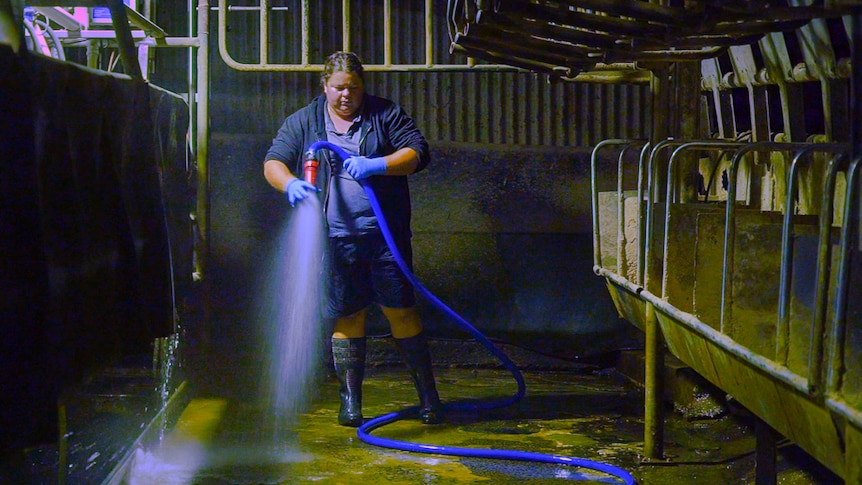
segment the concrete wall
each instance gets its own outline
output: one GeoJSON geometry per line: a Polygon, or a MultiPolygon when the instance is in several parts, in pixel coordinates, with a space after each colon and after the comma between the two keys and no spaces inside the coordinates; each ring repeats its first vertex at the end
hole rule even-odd
{"type": "MultiPolygon", "coordinates": [[[[432,143],[432,161],[427,169],[411,177],[415,274],[432,293],[489,337],[495,337],[572,357],[596,353],[632,345],[633,328],[618,318],[603,281],[592,273],[592,251],[589,149],[537,149],[432,143]]],[[[283,197],[268,186],[262,175],[262,159],[273,135],[248,136],[215,134],[210,145],[212,203],[210,272],[213,284],[214,337],[237,325],[247,325],[255,310],[255,291],[270,260],[269,248],[290,208],[283,197]]],[[[419,304],[430,335],[443,338],[466,338],[470,335],[422,298],[419,304]]],[[[376,317],[369,324],[369,334],[386,334],[388,326],[376,317]]]]}

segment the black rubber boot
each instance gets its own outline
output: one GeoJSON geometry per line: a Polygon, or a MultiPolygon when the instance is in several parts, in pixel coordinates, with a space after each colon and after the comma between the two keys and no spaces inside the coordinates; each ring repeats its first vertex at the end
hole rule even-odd
{"type": "Polygon", "coordinates": [[[359,338],[332,338],[332,353],[335,370],[340,383],[340,408],[338,418],[338,423],[344,426],[357,427],[363,425],[362,406],[362,380],[363,382],[366,356],[366,337],[359,338]]]}
{"type": "Polygon", "coordinates": [[[429,348],[423,332],[413,337],[402,339],[394,339],[402,358],[407,365],[417,390],[420,401],[419,417],[424,424],[436,424],[443,421],[443,411],[436,388],[429,348]]]}

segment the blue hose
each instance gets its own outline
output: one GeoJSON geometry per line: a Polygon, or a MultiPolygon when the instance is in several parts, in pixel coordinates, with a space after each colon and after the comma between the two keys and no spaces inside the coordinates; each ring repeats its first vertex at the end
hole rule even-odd
{"type": "MultiPolygon", "coordinates": [[[[628,485],[634,485],[636,481],[632,475],[624,469],[607,464],[581,458],[522,451],[466,448],[415,443],[373,436],[370,431],[415,415],[419,406],[413,406],[400,411],[387,414],[368,420],[358,428],[357,435],[360,440],[370,445],[403,451],[478,458],[513,460],[565,465],[595,470],[615,477],[628,485]]],[[[523,376],[512,361],[478,330],[429,291],[416,277],[409,268],[398,250],[375,193],[365,179],[359,182],[363,187],[379,225],[380,230],[400,269],[422,295],[454,320],[494,355],[513,376],[517,384],[518,389],[515,395],[505,399],[483,402],[448,403],[443,406],[447,410],[467,410],[472,411],[502,408],[516,403],[524,397],[526,388],[523,376]]],[[[318,141],[311,145],[307,151],[314,153],[323,148],[329,149],[344,161],[351,155],[338,146],[326,141],[318,141]]]]}

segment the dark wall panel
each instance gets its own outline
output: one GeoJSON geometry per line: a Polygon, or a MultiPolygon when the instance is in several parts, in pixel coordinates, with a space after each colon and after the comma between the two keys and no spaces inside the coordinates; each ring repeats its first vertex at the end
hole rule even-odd
{"type": "Polygon", "coordinates": [[[183,238],[182,221],[188,226],[189,198],[185,162],[186,106],[179,98],[142,83],[101,74],[39,56],[18,56],[0,45],[0,127],[4,174],[0,193],[3,236],[0,281],[4,294],[0,311],[3,333],[2,416],[0,434],[8,446],[56,439],[57,400],[63,391],[120,356],[148,354],[153,339],[174,332],[174,285],[192,278],[190,251],[171,251],[171,246],[190,248],[188,230],[183,238]],[[178,198],[165,205],[164,193],[176,194],[178,198]]]}

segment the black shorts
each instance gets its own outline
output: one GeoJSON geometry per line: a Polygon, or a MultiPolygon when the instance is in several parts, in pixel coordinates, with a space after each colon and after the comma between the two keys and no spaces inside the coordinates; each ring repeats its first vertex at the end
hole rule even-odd
{"type": "MultiPolygon", "coordinates": [[[[416,306],[414,288],[397,264],[392,253],[381,235],[369,235],[329,238],[329,265],[330,278],[328,287],[327,310],[327,317],[334,318],[347,316],[365,308],[373,303],[392,308],[404,308],[416,306]]],[[[412,272],[412,249],[409,240],[398,244],[399,251],[412,272]]]]}

